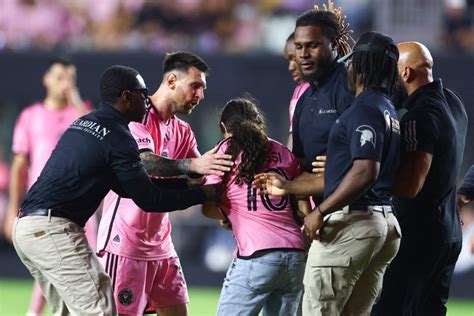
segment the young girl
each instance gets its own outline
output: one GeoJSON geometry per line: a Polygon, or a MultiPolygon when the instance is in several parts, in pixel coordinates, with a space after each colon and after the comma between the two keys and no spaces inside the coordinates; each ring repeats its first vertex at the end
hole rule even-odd
{"type": "MultiPolygon", "coordinates": [[[[296,313],[302,293],[305,263],[304,254],[304,245],[301,227],[297,222],[296,215],[290,196],[279,197],[275,196],[257,195],[257,190],[252,187],[251,182],[256,174],[262,172],[275,172],[290,180],[301,173],[298,162],[286,147],[266,136],[263,118],[256,105],[248,99],[236,99],[228,102],[221,115],[220,127],[225,139],[218,144],[218,152],[230,154],[234,157],[235,164],[232,170],[222,177],[214,176],[207,176],[207,184],[222,183],[222,189],[219,203],[208,203],[203,206],[203,214],[211,218],[226,219],[230,224],[237,243],[236,255],[228,270],[223,286],[217,312],[218,315],[257,315],[263,309],[264,315],[292,315],[296,313]]],[[[309,212],[309,203],[306,199],[298,201],[299,208],[304,212],[309,212]]]]}

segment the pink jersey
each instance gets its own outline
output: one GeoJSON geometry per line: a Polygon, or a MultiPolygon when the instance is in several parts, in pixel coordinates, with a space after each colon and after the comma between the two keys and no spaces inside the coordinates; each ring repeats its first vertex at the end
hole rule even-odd
{"type": "MultiPolygon", "coordinates": [[[[143,211],[130,199],[121,198],[111,190],[104,200],[102,217],[99,227],[98,248],[100,252],[104,250],[114,254],[139,260],[161,260],[176,255],[170,234],[171,230],[168,213],[147,213],[143,211]]],[[[153,106],[145,117],[143,123],[130,123],[129,127],[138,145],[140,151],[151,151],[159,155],[173,159],[181,159],[198,157],[197,143],[189,124],[174,116],[165,123],[153,106]]]]}
{"type": "Polygon", "coordinates": [[[297,103],[302,94],[306,91],[309,86],[309,83],[305,82],[303,82],[296,86],[292,97],[290,101],[289,108],[289,117],[290,125],[289,132],[292,133],[292,125],[294,113],[296,106],[297,103]]]}
{"type": "MultiPolygon", "coordinates": [[[[234,170],[227,179],[221,197],[220,208],[231,223],[233,232],[236,240],[239,256],[249,256],[259,250],[278,248],[304,249],[301,227],[295,222],[289,196],[280,197],[276,196],[259,196],[256,189],[252,188],[251,184],[245,182],[237,185],[235,171],[242,160],[239,154],[236,160],[234,170]]],[[[301,173],[298,162],[291,152],[281,144],[273,140],[268,140],[269,154],[262,170],[276,172],[288,179],[292,179],[301,173]]],[[[208,176],[205,184],[222,183],[222,177],[216,176],[208,176]]],[[[218,152],[224,153],[231,139],[225,139],[219,146],[218,152]]]]}
{"type": "Polygon", "coordinates": [[[39,176],[44,166],[49,158],[59,139],[63,133],[73,121],[79,117],[79,112],[72,106],[68,106],[62,109],[58,110],[47,109],[42,103],[35,103],[22,111],[16,123],[13,136],[13,140],[12,151],[16,154],[21,154],[29,156],[29,165],[27,187],[29,189],[39,176]]]}

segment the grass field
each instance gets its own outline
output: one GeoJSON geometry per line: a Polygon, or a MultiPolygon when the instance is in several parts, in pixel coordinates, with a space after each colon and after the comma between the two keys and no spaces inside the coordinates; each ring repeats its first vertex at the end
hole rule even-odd
{"type": "MultiPolygon", "coordinates": [[[[23,316],[26,314],[31,292],[32,284],[31,280],[8,280],[4,279],[0,281],[0,316],[23,316]]],[[[215,315],[215,309],[218,301],[219,289],[215,288],[200,288],[192,287],[189,292],[190,296],[189,312],[191,316],[202,316],[215,315]]],[[[448,316],[474,316],[474,301],[469,301],[451,300],[448,304],[448,316]]],[[[51,315],[51,312],[46,312],[45,315],[51,315]]]]}

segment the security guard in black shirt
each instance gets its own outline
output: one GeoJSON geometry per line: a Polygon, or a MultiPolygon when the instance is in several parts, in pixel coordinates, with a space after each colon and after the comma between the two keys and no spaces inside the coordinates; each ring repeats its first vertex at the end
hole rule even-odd
{"type": "Polygon", "coordinates": [[[402,230],[403,237],[399,253],[389,268],[385,277],[381,299],[374,308],[373,315],[390,316],[408,315],[431,316],[446,315],[446,306],[452,274],[462,245],[462,237],[459,211],[456,205],[456,180],[461,166],[468,123],[465,109],[459,97],[444,87],[440,79],[433,80],[432,70],[433,62],[430,52],[424,45],[416,42],[398,43],[400,53],[398,71],[409,96],[402,105],[408,110],[401,120],[402,137],[401,142],[401,162],[394,188],[395,197],[394,202],[402,230]]]}
{"type": "Polygon", "coordinates": [[[136,143],[127,126],[130,121],[141,121],[144,114],[148,97],[145,82],[136,70],[122,66],[113,66],[105,71],[100,82],[100,94],[103,102],[97,110],[74,121],[61,138],[37,181],[29,191],[20,209],[13,231],[13,242],[20,258],[40,285],[46,298],[54,313],[63,313],[97,315],[112,315],[116,314],[110,280],[86,241],[82,227],[96,209],[109,190],[131,199],[145,211],[156,212],[187,208],[213,197],[214,190],[211,186],[177,191],[162,189],[152,183],[143,166],[136,143]]]}
{"type": "Polygon", "coordinates": [[[341,60],[351,59],[348,69],[348,77],[355,89],[356,98],[350,107],[337,119],[330,132],[329,137],[326,168],[324,178],[325,191],[324,200],[316,209],[305,218],[305,233],[314,240],[309,251],[304,280],[303,315],[368,315],[381,289],[382,278],[386,268],[398,251],[400,240],[400,229],[391,205],[391,190],[398,165],[400,130],[394,107],[390,99],[398,76],[397,71],[398,51],[391,38],[383,34],[375,32],[367,32],[362,35],[353,48],[353,52],[341,60]]]}

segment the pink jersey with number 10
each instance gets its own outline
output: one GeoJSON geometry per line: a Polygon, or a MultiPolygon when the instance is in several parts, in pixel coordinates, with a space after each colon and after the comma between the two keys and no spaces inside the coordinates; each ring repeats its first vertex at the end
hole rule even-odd
{"type": "MultiPolygon", "coordinates": [[[[236,171],[241,161],[241,154],[236,159],[234,169],[225,181],[219,207],[231,223],[233,232],[237,242],[238,254],[242,256],[251,256],[255,251],[269,249],[279,248],[304,249],[301,227],[295,222],[289,196],[280,197],[276,196],[259,196],[256,189],[252,188],[251,184],[243,181],[238,185],[236,181],[236,171]]],[[[290,180],[297,176],[301,173],[298,162],[291,152],[281,144],[269,138],[267,160],[262,168],[261,172],[275,172],[290,180]]],[[[205,184],[222,183],[224,177],[208,176],[205,184]]],[[[230,137],[219,144],[218,152],[223,154],[229,145],[230,137]]]]}

